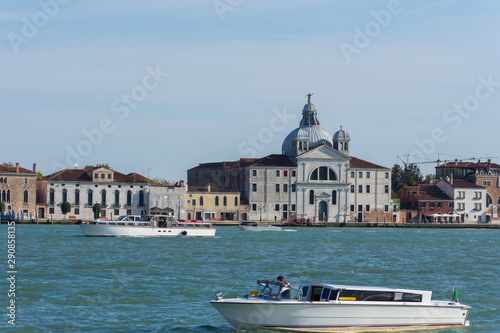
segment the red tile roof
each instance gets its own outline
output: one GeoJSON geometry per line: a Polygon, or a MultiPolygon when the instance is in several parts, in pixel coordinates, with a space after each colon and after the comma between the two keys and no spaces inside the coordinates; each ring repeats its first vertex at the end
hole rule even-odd
{"type": "MultiPolygon", "coordinates": [[[[0,165],[0,172],[3,173],[16,173],[16,166],[10,167],[12,166],[8,166],[0,165]]],[[[25,169],[26,168],[19,167],[19,173],[29,173],[34,174],[36,173],[31,170],[25,169]]]]}
{"type": "Polygon", "coordinates": [[[453,178],[452,183],[445,180],[442,181],[444,181],[451,185],[454,188],[470,188],[483,189],[485,188],[476,184],[465,180],[459,179],[454,179],[453,178]]]}
{"type": "MultiPolygon", "coordinates": [[[[488,166],[488,162],[477,163],[473,162],[456,162],[456,167],[460,168],[479,169],[486,169],[488,166]]],[[[438,166],[435,168],[445,168],[449,169],[455,167],[455,162],[448,162],[446,163],[438,166]]],[[[500,165],[496,163],[492,163],[491,162],[490,167],[494,169],[500,169],[500,165]]]]}
{"type": "Polygon", "coordinates": [[[389,170],[391,169],[386,167],[380,166],[375,164],[358,158],[351,156],[350,162],[350,166],[348,166],[352,169],[380,169],[389,170]]]}
{"type": "Polygon", "coordinates": [[[434,201],[432,200],[447,201],[453,201],[453,199],[451,198],[438,187],[432,184],[420,184],[417,186],[406,186],[407,189],[414,195],[417,200],[434,201]]]}
{"type": "MultiPolygon", "coordinates": [[[[91,168],[87,169],[65,169],[46,176],[41,179],[49,181],[51,180],[58,181],[65,181],[88,182],[92,182],[91,176],[89,174],[96,168],[91,168]]],[[[114,182],[133,183],[147,183],[147,178],[143,176],[136,173],[131,173],[127,175],[120,173],[116,171],[113,171],[114,175],[114,182]]]]}

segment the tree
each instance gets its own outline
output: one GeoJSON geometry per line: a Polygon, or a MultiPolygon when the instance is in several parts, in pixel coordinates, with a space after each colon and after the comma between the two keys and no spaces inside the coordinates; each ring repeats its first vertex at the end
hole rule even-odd
{"type": "Polygon", "coordinates": [[[434,174],[428,174],[425,176],[424,183],[427,184],[431,184],[433,180],[437,179],[436,178],[434,174]]]}
{"type": "Polygon", "coordinates": [[[8,166],[12,167],[15,165],[11,162],[7,162],[2,164],[4,166],[8,166]]]}
{"type": "Polygon", "coordinates": [[[1,202],[0,203],[0,211],[6,211],[6,207],[5,203],[1,202]]]}
{"type": "Polygon", "coordinates": [[[173,185],[174,183],[170,181],[163,178],[159,178],[157,177],[155,178],[148,178],[148,183],[154,185],[173,185]]]}
{"type": "Polygon", "coordinates": [[[99,214],[101,213],[102,209],[101,205],[98,203],[97,203],[93,205],[94,218],[97,219],[99,218],[99,214]]]}
{"type": "Polygon", "coordinates": [[[38,171],[37,174],[37,180],[40,179],[44,178],[43,177],[43,174],[42,173],[38,171]]]}
{"type": "Polygon", "coordinates": [[[101,167],[105,168],[109,170],[113,170],[112,169],[107,163],[104,163],[100,164],[96,164],[95,166],[93,165],[87,165],[83,168],[85,169],[97,167],[101,167]]]}
{"type": "Polygon", "coordinates": [[[70,203],[66,201],[61,204],[61,210],[63,215],[65,215],[70,212],[72,207],[70,203]]]}
{"type": "Polygon", "coordinates": [[[413,164],[407,165],[404,170],[397,164],[395,164],[392,169],[392,181],[391,186],[393,191],[397,192],[400,189],[405,186],[414,186],[423,183],[423,177],[417,165],[413,164]]]}

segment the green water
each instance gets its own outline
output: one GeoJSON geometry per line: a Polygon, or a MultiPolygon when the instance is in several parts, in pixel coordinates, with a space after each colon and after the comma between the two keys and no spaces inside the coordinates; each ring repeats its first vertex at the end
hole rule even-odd
{"type": "MultiPolygon", "coordinates": [[[[303,228],[293,232],[244,232],[235,227],[217,227],[217,237],[212,239],[92,238],[83,237],[78,226],[38,225],[16,225],[16,326],[8,324],[9,282],[4,279],[1,301],[3,313],[0,331],[20,332],[231,332],[232,328],[208,302],[218,290],[225,291],[237,284],[225,297],[239,296],[248,293],[257,279],[274,278],[281,274],[295,286],[308,282],[371,285],[432,290],[434,299],[451,299],[451,286],[457,287],[460,302],[473,306],[469,318],[472,326],[446,330],[432,330],[427,332],[498,332],[500,325],[500,250],[498,230],[365,229],[331,228],[303,228]]],[[[1,225],[0,230],[3,240],[4,276],[8,278],[7,255],[7,225],[1,225]]]]}

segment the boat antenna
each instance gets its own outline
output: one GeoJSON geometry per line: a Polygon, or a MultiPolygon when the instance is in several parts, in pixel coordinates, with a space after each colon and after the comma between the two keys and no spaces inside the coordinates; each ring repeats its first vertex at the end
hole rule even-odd
{"type": "Polygon", "coordinates": [[[232,287],[227,290],[222,296],[223,297],[232,289],[237,285],[239,284],[235,283],[232,287]]]}

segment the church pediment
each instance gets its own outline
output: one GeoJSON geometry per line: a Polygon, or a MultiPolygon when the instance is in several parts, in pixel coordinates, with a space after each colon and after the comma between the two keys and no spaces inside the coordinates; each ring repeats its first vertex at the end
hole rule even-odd
{"type": "Polygon", "coordinates": [[[312,149],[305,153],[297,157],[297,162],[305,159],[329,159],[327,160],[335,159],[347,161],[351,158],[349,156],[327,145],[324,144],[312,149]]]}
{"type": "Polygon", "coordinates": [[[331,197],[331,194],[330,194],[323,192],[321,193],[316,195],[315,197],[319,199],[327,199],[331,197]]]}

